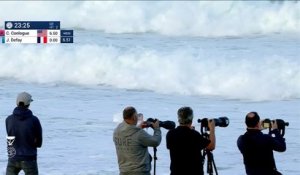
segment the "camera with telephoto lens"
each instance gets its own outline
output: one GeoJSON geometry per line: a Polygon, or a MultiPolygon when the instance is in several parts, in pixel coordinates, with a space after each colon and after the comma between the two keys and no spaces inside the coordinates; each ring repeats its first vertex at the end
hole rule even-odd
{"type": "MultiPolygon", "coordinates": [[[[222,117],[210,119],[206,118],[198,119],[197,122],[201,124],[200,131],[203,137],[207,139],[210,139],[210,136],[211,132],[209,127],[208,126],[208,125],[210,121],[214,121],[215,125],[216,126],[223,127],[227,127],[229,124],[229,119],[226,117],[224,116],[222,117]]],[[[216,166],[214,160],[212,151],[208,149],[204,149],[203,152],[203,157],[207,156],[207,173],[211,175],[213,174],[213,170],[215,170],[216,174],[216,175],[218,174],[216,166]]],[[[204,159],[203,160],[204,162],[204,159]]]]}
{"type": "Polygon", "coordinates": [[[262,128],[271,130],[272,126],[272,122],[273,124],[276,120],[277,126],[277,127],[281,135],[284,136],[285,132],[285,127],[288,126],[289,126],[289,122],[285,122],[284,120],[280,119],[271,120],[267,118],[267,119],[262,120],[261,124],[262,128]]]}
{"type": "MultiPolygon", "coordinates": [[[[173,129],[175,129],[176,125],[175,122],[171,121],[159,121],[159,127],[163,127],[163,128],[168,130],[173,129]]],[[[158,119],[148,118],[146,121],[146,127],[152,127],[150,128],[154,127],[152,125],[153,122],[154,124],[157,120],[158,119]]]]}
{"type": "Polygon", "coordinates": [[[224,117],[215,118],[211,119],[205,118],[196,120],[199,122],[197,123],[201,123],[201,127],[200,128],[201,134],[203,134],[207,136],[208,136],[207,130],[208,131],[209,131],[208,122],[212,120],[214,120],[215,126],[223,127],[227,127],[229,124],[229,120],[228,118],[224,116],[224,117]]]}
{"type": "MultiPolygon", "coordinates": [[[[229,124],[229,119],[226,117],[221,117],[217,118],[214,118],[210,120],[214,120],[215,124],[215,126],[223,127],[227,127],[229,124]]],[[[201,123],[201,126],[206,127],[208,127],[208,118],[204,118],[202,119],[198,119],[198,123],[201,123]]]]}

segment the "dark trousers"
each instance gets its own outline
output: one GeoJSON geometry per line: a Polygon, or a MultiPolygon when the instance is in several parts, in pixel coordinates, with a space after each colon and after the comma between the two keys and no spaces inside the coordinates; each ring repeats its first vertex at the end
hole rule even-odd
{"type": "Polygon", "coordinates": [[[18,161],[8,160],[7,168],[6,171],[6,175],[18,175],[21,170],[23,170],[25,173],[25,175],[38,175],[38,169],[37,162],[36,160],[28,161],[18,161]]]}

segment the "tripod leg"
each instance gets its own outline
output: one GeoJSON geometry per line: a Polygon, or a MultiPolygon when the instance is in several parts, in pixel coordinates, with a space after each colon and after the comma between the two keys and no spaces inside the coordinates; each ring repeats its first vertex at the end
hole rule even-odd
{"type": "Polygon", "coordinates": [[[209,175],[213,175],[213,171],[212,167],[211,162],[207,162],[207,172],[209,175]]]}
{"type": "Polygon", "coordinates": [[[156,175],[156,160],[154,160],[154,175],[156,175]]]}
{"type": "Polygon", "coordinates": [[[212,168],[212,173],[214,168],[216,175],[218,175],[218,174],[215,162],[213,156],[213,155],[210,151],[210,157],[212,165],[211,166],[213,165],[214,166],[210,168],[212,168]]]}
{"type": "Polygon", "coordinates": [[[155,147],[153,148],[154,152],[154,175],[156,175],[156,165],[157,155],[156,157],[157,148],[155,147]]]}
{"type": "Polygon", "coordinates": [[[212,162],[211,156],[211,152],[207,151],[206,150],[207,160],[207,172],[209,175],[213,175],[212,162]]]}
{"type": "Polygon", "coordinates": [[[214,161],[213,162],[213,166],[215,170],[216,175],[218,175],[217,169],[214,161]]]}

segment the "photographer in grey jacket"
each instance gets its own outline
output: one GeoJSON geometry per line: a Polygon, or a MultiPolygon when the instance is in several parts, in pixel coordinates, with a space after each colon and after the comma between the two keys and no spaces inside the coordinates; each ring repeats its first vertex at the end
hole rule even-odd
{"type": "Polygon", "coordinates": [[[148,151],[148,147],[156,147],[160,144],[161,140],[161,132],[159,126],[159,120],[152,124],[154,131],[153,135],[149,135],[146,131],[143,130],[143,124],[137,127],[138,120],[138,116],[137,112],[135,108],[130,106],[131,107],[126,107],[123,111],[123,122],[118,125],[114,131],[113,138],[115,144],[118,160],[120,175],[150,175],[151,167],[151,162],[152,158],[148,151]]]}

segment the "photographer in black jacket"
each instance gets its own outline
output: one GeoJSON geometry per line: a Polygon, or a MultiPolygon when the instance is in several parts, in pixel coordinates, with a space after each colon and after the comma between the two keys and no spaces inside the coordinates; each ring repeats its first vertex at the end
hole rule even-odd
{"type": "Polygon", "coordinates": [[[206,138],[197,131],[196,131],[192,125],[193,119],[193,112],[192,108],[188,107],[182,107],[177,112],[179,125],[178,127],[168,132],[166,137],[166,141],[167,149],[169,149],[170,153],[171,164],[170,165],[171,175],[204,175],[203,168],[203,157],[202,150],[206,149],[210,151],[214,150],[216,142],[215,135],[215,123],[213,119],[208,122],[208,126],[210,130],[209,138],[206,138]]]}
{"type": "Polygon", "coordinates": [[[31,102],[33,101],[31,95],[26,92],[23,92],[18,95],[16,102],[17,106],[14,110],[12,115],[8,116],[6,120],[7,140],[8,157],[9,157],[6,171],[6,175],[18,175],[22,169],[26,175],[38,175],[37,156],[37,148],[41,147],[42,143],[42,128],[38,118],[32,114],[32,112],[29,108],[31,102]]]}
{"type": "Polygon", "coordinates": [[[240,151],[243,155],[245,167],[247,175],[278,175],[282,174],[277,171],[273,154],[273,150],[283,152],[286,150],[286,145],[285,140],[280,134],[278,130],[276,120],[272,124],[272,129],[269,134],[264,134],[261,132],[261,128],[260,118],[257,112],[251,112],[246,115],[245,122],[247,126],[247,130],[245,134],[240,136],[238,139],[237,144],[240,151]],[[274,133],[275,137],[271,137],[274,133]]]}

